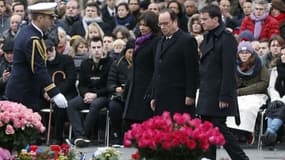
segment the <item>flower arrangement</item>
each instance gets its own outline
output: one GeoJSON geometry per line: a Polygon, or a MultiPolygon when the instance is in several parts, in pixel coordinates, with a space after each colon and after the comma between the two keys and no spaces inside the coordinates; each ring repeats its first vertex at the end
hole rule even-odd
{"type": "Polygon", "coordinates": [[[140,124],[133,124],[131,129],[125,134],[124,139],[124,147],[135,147],[138,149],[137,153],[133,154],[131,158],[138,160],[146,159],[163,160],[193,160],[197,159],[202,156],[204,152],[208,149],[210,145],[224,145],[225,141],[224,137],[220,132],[218,128],[213,126],[213,124],[207,121],[203,122],[199,118],[191,119],[190,115],[185,113],[183,114],[175,113],[172,120],[170,112],[165,112],[160,116],[156,116],[140,124]]]}
{"type": "Polygon", "coordinates": [[[74,150],[69,147],[69,145],[65,144],[60,145],[62,146],[56,145],[50,145],[48,149],[44,151],[42,148],[40,148],[36,145],[27,146],[26,149],[21,150],[20,154],[17,155],[16,160],[74,160],[75,158],[75,154],[74,150]]]}
{"type": "Polygon", "coordinates": [[[92,160],[120,160],[121,152],[120,152],[115,149],[111,147],[100,147],[102,148],[98,148],[94,154],[92,156],[92,160]]]}
{"type": "Polygon", "coordinates": [[[9,151],[5,149],[0,147],[0,160],[10,160],[11,156],[9,151]]]}
{"type": "Polygon", "coordinates": [[[35,135],[36,134],[40,132],[44,132],[45,128],[41,122],[41,117],[38,113],[34,113],[31,108],[29,109],[23,105],[18,103],[7,101],[0,101],[0,146],[9,150],[10,151],[14,150],[18,150],[18,151],[23,148],[28,144],[30,143],[32,139],[35,135]]]}

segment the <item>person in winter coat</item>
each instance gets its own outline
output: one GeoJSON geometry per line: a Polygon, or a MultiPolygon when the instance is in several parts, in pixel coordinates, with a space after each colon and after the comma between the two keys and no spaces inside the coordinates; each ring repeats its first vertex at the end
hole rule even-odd
{"type": "Polygon", "coordinates": [[[269,39],[274,35],[278,35],[279,33],[279,26],[277,20],[276,20],[270,16],[269,15],[267,8],[268,8],[268,2],[265,0],[261,0],[253,3],[254,9],[254,11],[248,16],[247,16],[244,18],[240,27],[240,32],[242,32],[246,30],[249,30],[254,36],[254,40],[258,40],[269,39]]]}
{"type": "Polygon", "coordinates": [[[158,40],[159,31],[158,22],[158,18],[156,14],[150,11],[143,13],[139,19],[140,36],[136,39],[135,44],[135,49],[133,55],[133,67],[131,72],[130,79],[129,88],[124,110],[123,116],[124,120],[124,130],[128,130],[133,123],[140,122],[144,121],[153,116],[153,112],[151,111],[149,103],[150,99],[149,98],[150,92],[146,93],[150,85],[150,84],[154,69],[154,59],[156,44],[158,40]]]}
{"type": "MultiPolygon", "coordinates": [[[[232,160],[247,160],[249,159],[239,145],[226,125],[226,116],[236,116],[236,123],[239,123],[239,115],[236,92],[235,67],[237,44],[235,37],[228,31],[226,29],[223,22],[222,23],[221,11],[217,5],[208,5],[200,10],[201,22],[204,30],[208,32],[204,35],[204,39],[200,46],[201,53],[199,69],[199,78],[200,86],[199,95],[196,109],[196,113],[199,114],[202,120],[210,121],[215,126],[219,128],[226,140],[225,148],[232,160]]],[[[204,156],[209,159],[216,160],[216,146],[211,145],[204,156]]]]}
{"type": "Polygon", "coordinates": [[[277,138],[277,132],[283,124],[285,120],[285,87],[284,83],[285,79],[285,48],[284,46],[281,50],[281,59],[277,64],[277,66],[273,68],[271,72],[268,90],[268,93],[271,99],[271,102],[270,102],[266,111],[267,123],[267,128],[262,138],[262,139],[265,145],[266,144],[271,145],[275,143],[277,138]]]}
{"type": "Polygon", "coordinates": [[[238,100],[241,123],[237,126],[231,118],[231,117],[228,118],[227,123],[228,127],[232,128],[238,137],[240,142],[246,142],[248,139],[248,143],[252,143],[253,141],[252,137],[254,130],[257,114],[260,107],[265,104],[268,98],[266,94],[266,89],[268,85],[269,80],[269,76],[267,68],[262,64],[261,60],[258,56],[254,51],[252,47],[250,42],[242,41],[238,46],[236,70],[237,92],[238,96],[238,100]]]}
{"type": "Polygon", "coordinates": [[[110,93],[109,109],[110,113],[111,127],[111,139],[111,143],[118,144],[123,144],[122,122],[122,115],[124,110],[125,100],[128,91],[126,87],[127,82],[128,82],[132,66],[132,57],[135,45],[133,40],[129,40],[126,45],[125,49],[121,52],[122,54],[120,58],[113,63],[110,69],[108,76],[107,86],[110,93]]]}

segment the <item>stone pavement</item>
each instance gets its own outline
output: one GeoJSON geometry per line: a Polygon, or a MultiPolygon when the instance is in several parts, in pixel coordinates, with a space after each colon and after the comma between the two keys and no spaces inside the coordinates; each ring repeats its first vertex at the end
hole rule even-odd
{"type": "MultiPolygon", "coordinates": [[[[266,146],[262,151],[258,151],[255,145],[251,146],[242,146],[244,149],[247,155],[249,156],[250,160],[285,160],[285,150],[284,145],[277,146],[274,150],[269,150],[266,146]]],[[[122,159],[120,160],[130,160],[131,158],[131,154],[135,153],[137,151],[133,148],[117,148],[121,153],[122,151],[122,159]]],[[[94,146],[90,147],[84,148],[78,148],[78,151],[86,152],[87,154],[87,160],[92,157],[92,153],[96,150],[96,147],[94,146]]],[[[230,160],[229,156],[228,155],[224,149],[218,149],[217,156],[217,160],[222,160],[220,159],[226,160],[230,160]]]]}

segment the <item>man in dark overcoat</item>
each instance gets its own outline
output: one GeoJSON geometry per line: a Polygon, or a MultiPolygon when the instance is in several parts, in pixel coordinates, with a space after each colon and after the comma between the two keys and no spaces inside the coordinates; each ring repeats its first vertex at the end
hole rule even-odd
{"type": "Polygon", "coordinates": [[[167,9],[160,12],[159,17],[159,24],[161,28],[163,35],[157,46],[155,58],[155,69],[153,78],[152,82],[153,90],[153,98],[151,101],[151,108],[154,110],[155,114],[160,114],[164,111],[168,111],[172,113],[172,114],[177,112],[182,113],[187,112],[193,114],[195,109],[194,106],[195,99],[198,79],[198,53],[197,44],[194,38],[190,34],[185,32],[178,28],[177,15],[171,10],[167,9]]]}
{"type": "Polygon", "coordinates": [[[8,80],[6,91],[6,95],[9,100],[21,103],[31,108],[35,111],[39,111],[38,105],[41,97],[43,96],[42,91],[43,89],[56,104],[60,108],[67,108],[67,101],[65,97],[60,92],[52,81],[46,67],[46,62],[47,58],[46,47],[43,37],[43,30],[44,30],[51,26],[54,20],[54,10],[56,6],[56,3],[47,2],[45,3],[39,3],[29,6],[28,9],[31,14],[32,23],[26,27],[22,29],[16,38],[14,46],[13,68],[12,69],[9,81],[8,80]]]}
{"type": "MultiPolygon", "coordinates": [[[[235,116],[239,119],[236,89],[235,72],[235,64],[237,49],[237,43],[233,35],[229,32],[225,30],[225,27],[221,19],[221,10],[216,6],[210,5],[205,7],[201,11],[201,19],[202,25],[205,31],[209,31],[205,35],[200,47],[201,51],[200,64],[199,68],[200,74],[200,86],[199,95],[196,112],[200,115],[202,119],[212,122],[215,126],[219,127],[220,131],[223,133],[226,140],[225,148],[233,160],[247,160],[248,158],[237,143],[235,139],[225,124],[227,116],[235,116]]],[[[212,160],[216,159],[216,146],[211,146],[205,156],[207,158],[212,160]]]]}

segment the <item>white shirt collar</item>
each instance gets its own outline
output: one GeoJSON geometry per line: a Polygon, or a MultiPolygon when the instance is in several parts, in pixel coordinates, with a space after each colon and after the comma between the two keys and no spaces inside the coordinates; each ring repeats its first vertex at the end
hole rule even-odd
{"type": "Polygon", "coordinates": [[[108,9],[109,15],[113,16],[112,15],[113,12],[115,17],[116,11],[115,9],[112,9],[107,6],[107,11],[108,9]]]}
{"type": "Polygon", "coordinates": [[[43,37],[43,33],[41,29],[32,22],[31,24],[40,32],[42,37],[43,37]]]}

